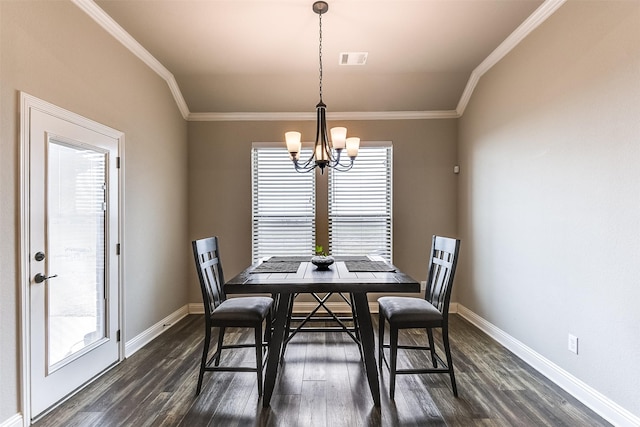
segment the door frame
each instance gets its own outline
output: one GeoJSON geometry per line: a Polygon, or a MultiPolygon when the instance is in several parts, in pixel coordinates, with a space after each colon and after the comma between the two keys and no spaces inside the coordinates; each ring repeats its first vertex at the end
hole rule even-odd
{"type": "MultiPolygon", "coordinates": [[[[108,136],[118,140],[119,177],[117,189],[118,193],[118,217],[117,232],[120,251],[117,258],[118,268],[118,330],[124,331],[124,273],[125,269],[124,260],[124,211],[124,182],[125,178],[124,169],[124,159],[125,137],[124,133],[69,111],[21,91],[20,96],[20,213],[19,223],[20,235],[19,241],[20,283],[19,301],[20,315],[20,336],[21,388],[20,405],[23,418],[23,426],[31,425],[31,409],[30,396],[31,392],[30,327],[30,286],[31,280],[29,268],[30,257],[29,250],[30,235],[29,229],[30,207],[30,113],[33,108],[58,118],[108,136]]],[[[125,338],[121,331],[118,346],[118,363],[124,360],[125,338]]],[[[63,399],[60,404],[94,380],[90,379],[78,389],[63,399]]]]}

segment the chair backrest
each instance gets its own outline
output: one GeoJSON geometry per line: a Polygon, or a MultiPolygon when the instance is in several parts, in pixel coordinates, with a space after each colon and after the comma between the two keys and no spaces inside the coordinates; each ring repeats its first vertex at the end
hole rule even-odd
{"type": "Polygon", "coordinates": [[[219,254],[218,239],[217,237],[204,238],[206,239],[194,240],[192,243],[193,252],[202,293],[206,317],[208,318],[218,305],[226,299],[223,289],[224,279],[222,267],[219,254]]]}
{"type": "Polygon", "coordinates": [[[450,297],[456,269],[460,245],[461,240],[434,235],[432,239],[432,244],[430,256],[425,298],[442,313],[446,320],[449,307],[450,297]]]}

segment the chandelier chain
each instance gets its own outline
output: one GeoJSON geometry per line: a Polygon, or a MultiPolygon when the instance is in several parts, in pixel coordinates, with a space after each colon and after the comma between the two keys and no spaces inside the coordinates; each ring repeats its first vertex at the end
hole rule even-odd
{"type": "Polygon", "coordinates": [[[319,89],[320,101],[322,101],[322,88],[323,90],[322,81],[323,76],[322,53],[322,13],[319,13],[319,89]]]}

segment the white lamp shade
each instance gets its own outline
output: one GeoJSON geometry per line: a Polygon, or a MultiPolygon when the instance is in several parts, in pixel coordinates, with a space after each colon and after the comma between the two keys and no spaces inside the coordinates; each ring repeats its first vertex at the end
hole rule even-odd
{"type": "Polygon", "coordinates": [[[326,152],[321,144],[317,144],[315,147],[315,160],[318,161],[328,161],[329,159],[329,153],[326,152]]]}
{"type": "Polygon", "coordinates": [[[333,149],[340,150],[345,148],[346,140],[347,129],[344,127],[334,127],[330,129],[331,134],[333,149]]]}
{"type": "Polygon", "coordinates": [[[349,157],[356,157],[358,153],[360,142],[360,138],[358,137],[351,137],[346,139],[346,145],[347,153],[349,157]]]}
{"type": "Polygon", "coordinates": [[[285,133],[285,137],[287,149],[289,153],[299,153],[301,149],[301,133],[296,131],[290,131],[285,133]]]}

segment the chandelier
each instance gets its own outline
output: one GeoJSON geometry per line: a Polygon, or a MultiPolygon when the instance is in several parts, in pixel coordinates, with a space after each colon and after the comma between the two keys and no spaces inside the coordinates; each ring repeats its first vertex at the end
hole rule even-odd
{"type": "Polygon", "coordinates": [[[301,139],[301,132],[291,131],[285,133],[286,146],[296,170],[300,172],[310,172],[319,166],[321,173],[324,173],[324,168],[329,167],[339,171],[347,171],[352,168],[359,149],[360,138],[354,137],[346,138],[347,130],[344,126],[331,128],[331,141],[328,140],[326,117],[326,106],[322,99],[322,79],[323,75],[322,56],[322,15],[328,11],[328,4],[324,1],[316,1],[312,7],[313,11],[319,15],[319,93],[320,99],[316,107],[316,135],[314,149],[310,159],[300,163],[301,139]],[[342,152],[346,149],[349,160],[341,159],[342,152]]]}

